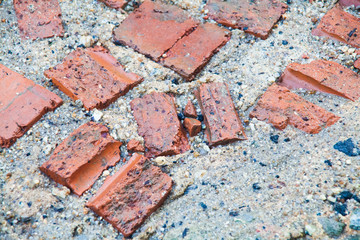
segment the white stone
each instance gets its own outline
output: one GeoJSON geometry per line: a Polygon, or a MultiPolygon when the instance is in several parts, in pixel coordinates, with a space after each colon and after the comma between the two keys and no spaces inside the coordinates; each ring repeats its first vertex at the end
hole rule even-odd
{"type": "Polygon", "coordinates": [[[102,112],[96,109],[93,111],[93,117],[95,121],[98,121],[102,118],[103,114],[102,112]]]}

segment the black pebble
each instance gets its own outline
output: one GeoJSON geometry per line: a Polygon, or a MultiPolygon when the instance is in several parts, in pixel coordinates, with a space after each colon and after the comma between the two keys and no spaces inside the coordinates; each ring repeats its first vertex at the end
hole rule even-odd
{"type": "Polygon", "coordinates": [[[207,209],[207,205],[205,203],[201,202],[200,201],[200,205],[204,211],[207,209]]]}
{"type": "Polygon", "coordinates": [[[189,230],[188,228],[185,228],[182,234],[182,238],[184,238],[187,234],[189,230]]]}
{"type": "Polygon", "coordinates": [[[176,85],[178,85],[179,84],[178,79],[174,78],[171,82],[176,85]]]}
{"type": "Polygon", "coordinates": [[[239,212],[234,210],[233,210],[229,212],[229,215],[234,217],[239,215],[239,212]]]}
{"type": "Polygon", "coordinates": [[[197,118],[197,120],[201,121],[201,123],[204,119],[204,118],[202,114],[199,114],[197,118]]]}
{"type": "Polygon", "coordinates": [[[184,120],[185,118],[184,114],[181,112],[179,114],[178,112],[178,117],[180,120],[184,120]]]}
{"type": "Polygon", "coordinates": [[[324,163],[331,167],[332,167],[332,162],[329,160],[325,160],[324,163]]]}
{"type": "Polygon", "coordinates": [[[345,190],[347,191],[344,191],[339,194],[339,198],[345,200],[345,201],[350,199],[353,198],[353,193],[349,192],[351,191],[345,190]]]}
{"type": "Polygon", "coordinates": [[[353,142],[351,138],[348,139],[344,141],[340,141],[338,142],[333,146],[334,148],[335,149],[349,156],[356,156],[360,155],[360,150],[353,142]]]}
{"type": "Polygon", "coordinates": [[[271,135],[270,138],[270,140],[276,144],[278,144],[279,140],[279,135],[271,135]]]}
{"type": "Polygon", "coordinates": [[[346,204],[336,203],[334,206],[334,211],[335,211],[340,214],[344,216],[348,215],[347,214],[347,206],[346,204]]]}
{"type": "Polygon", "coordinates": [[[256,191],[261,189],[261,188],[258,183],[254,183],[252,186],[253,190],[256,191]]]}
{"type": "Polygon", "coordinates": [[[285,137],[284,142],[290,142],[290,138],[286,138],[285,137]]]}
{"type": "Polygon", "coordinates": [[[282,40],[282,44],[284,45],[288,45],[288,41],[286,40],[282,40]]]}

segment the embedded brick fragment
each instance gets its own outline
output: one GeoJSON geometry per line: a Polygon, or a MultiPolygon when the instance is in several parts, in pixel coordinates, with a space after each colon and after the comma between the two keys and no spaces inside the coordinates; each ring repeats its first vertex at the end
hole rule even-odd
{"type": "Polygon", "coordinates": [[[199,25],[193,32],[179,40],[166,54],[167,55],[160,60],[163,65],[170,68],[182,76],[189,81],[195,77],[210,60],[213,55],[224,45],[230,40],[231,34],[229,30],[220,27],[215,24],[209,23],[204,23],[206,24],[199,25]]]}
{"type": "Polygon", "coordinates": [[[110,223],[126,237],[130,236],[136,231],[147,218],[161,206],[169,194],[172,188],[172,180],[168,175],[162,172],[160,168],[152,165],[148,159],[141,155],[135,153],[131,158],[127,164],[122,167],[119,171],[112,176],[108,177],[103,185],[92,199],[85,205],[93,210],[96,214],[102,217],[110,223]]]}
{"type": "Polygon", "coordinates": [[[14,144],[17,138],[19,138],[25,134],[41,117],[49,111],[52,111],[62,104],[62,99],[53,93],[41,86],[36,84],[32,81],[0,64],[0,143],[0,147],[7,148],[14,144]]]}
{"type": "Polygon", "coordinates": [[[277,0],[245,0],[241,1],[237,0],[229,0],[225,1],[221,0],[209,0],[205,8],[209,11],[208,16],[217,22],[228,27],[237,28],[265,40],[269,35],[272,29],[276,23],[287,10],[287,5],[277,0]]]}
{"type": "Polygon", "coordinates": [[[111,8],[118,9],[124,8],[127,5],[128,1],[126,0],[98,0],[104,3],[106,5],[111,8]]]}
{"type": "Polygon", "coordinates": [[[187,130],[188,131],[190,136],[192,137],[197,135],[201,130],[201,122],[199,120],[191,118],[185,118],[184,121],[184,126],[187,130]]]}
{"type": "Polygon", "coordinates": [[[354,62],[354,67],[358,69],[360,69],[360,58],[358,59],[354,62]]]}
{"type": "Polygon", "coordinates": [[[164,93],[152,93],[140,98],[134,99],[130,104],[136,121],[138,125],[138,132],[140,136],[144,137],[146,152],[146,156],[149,157],[180,154],[186,151],[190,148],[186,134],[178,118],[173,97],[170,96],[164,93]]]}
{"type": "Polygon", "coordinates": [[[127,150],[129,151],[136,152],[145,152],[145,148],[141,142],[137,140],[133,139],[132,139],[128,142],[127,146],[127,150]]]}
{"type": "Polygon", "coordinates": [[[293,63],[289,64],[279,80],[279,84],[288,88],[301,88],[309,90],[314,90],[332,94],[347,98],[353,101],[357,100],[360,96],[360,75],[359,75],[347,68],[335,62],[322,60],[315,60],[308,64],[293,63]]]}
{"type": "Polygon", "coordinates": [[[360,6],[360,0],[339,0],[339,2],[338,2],[340,5],[345,7],[353,5],[356,7],[360,6]]]}
{"type": "Polygon", "coordinates": [[[14,6],[18,22],[18,26],[20,31],[20,34],[23,39],[29,38],[33,40],[37,38],[49,38],[55,36],[63,36],[64,32],[61,17],[61,11],[58,0],[14,0],[14,6]]]}
{"type": "Polygon", "coordinates": [[[328,11],[325,15],[321,20],[317,28],[312,31],[312,34],[316,36],[327,37],[335,40],[340,41],[355,47],[360,48],[360,19],[344,11],[339,7],[335,6],[335,7],[328,11]]]}
{"type": "Polygon", "coordinates": [[[80,195],[91,187],[104,170],[111,166],[114,166],[120,159],[120,152],[119,148],[122,144],[122,143],[113,139],[110,135],[107,127],[97,123],[92,122],[88,122],[77,129],[56,148],[49,160],[44,163],[39,169],[56,182],[70,188],[76,195],[80,195]]]}
{"type": "Polygon", "coordinates": [[[285,87],[274,84],[273,83],[263,95],[258,102],[257,105],[250,114],[251,118],[256,118],[261,121],[265,121],[272,124],[275,127],[281,130],[285,129],[288,124],[289,124],[305,132],[313,134],[318,133],[324,128],[332,125],[337,122],[340,118],[332,113],[329,112],[322,108],[307,101],[296,94],[291,92],[285,87]]]}
{"type": "Polygon", "coordinates": [[[84,49],[79,48],[68,55],[62,63],[44,72],[46,77],[50,78],[57,87],[74,100],[80,99],[88,111],[94,108],[101,109],[105,108],[113,102],[119,97],[124,95],[131,89],[143,81],[143,78],[133,73],[126,72],[121,65],[109,52],[108,50],[100,46],[94,46],[96,47],[84,49]]]}
{"type": "Polygon", "coordinates": [[[186,105],[184,110],[184,114],[186,117],[197,118],[197,114],[196,109],[192,102],[189,99],[187,104],[188,105],[186,105]]]}
{"type": "Polygon", "coordinates": [[[113,36],[115,43],[126,45],[156,61],[158,61],[161,56],[175,44],[175,42],[191,31],[198,25],[198,22],[190,18],[190,17],[186,12],[175,6],[171,5],[166,5],[159,2],[154,2],[147,0],[139,6],[140,7],[128,16],[114,31],[113,36]]]}
{"type": "Polygon", "coordinates": [[[240,140],[247,139],[241,122],[232,100],[228,87],[226,83],[215,83],[206,83],[201,85],[195,92],[197,98],[203,115],[206,126],[206,135],[210,146],[214,146],[240,140]]]}

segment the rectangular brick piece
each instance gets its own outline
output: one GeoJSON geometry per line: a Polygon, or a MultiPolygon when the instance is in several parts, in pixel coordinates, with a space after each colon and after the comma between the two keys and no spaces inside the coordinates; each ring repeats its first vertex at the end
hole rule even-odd
{"type": "Polygon", "coordinates": [[[293,63],[289,64],[279,80],[279,84],[288,88],[300,88],[319,91],[336,95],[355,101],[360,97],[360,75],[359,75],[347,68],[335,62],[322,60],[315,60],[308,64],[293,63]]]}
{"type": "Polygon", "coordinates": [[[205,8],[209,11],[208,16],[212,19],[223,25],[234,28],[238,28],[257,37],[264,39],[268,37],[272,29],[276,23],[287,10],[287,5],[277,0],[245,0],[241,1],[237,0],[229,0],[225,1],[221,0],[209,0],[205,8]]]}
{"type": "Polygon", "coordinates": [[[180,154],[186,152],[190,148],[186,134],[178,118],[173,98],[164,93],[156,93],[156,92],[143,96],[145,97],[134,99],[130,104],[136,121],[138,125],[138,132],[140,136],[144,137],[146,152],[146,156],[149,157],[180,154]]]}
{"type": "Polygon", "coordinates": [[[206,135],[210,146],[214,146],[227,143],[247,139],[240,119],[233,103],[227,84],[214,82],[215,83],[210,83],[202,84],[195,92],[195,96],[197,97],[204,119],[206,126],[206,135]]]}
{"type": "Polygon", "coordinates": [[[313,134],[319,133],[324,128],[332,125],[337,122],[340,118],[332,113],[329,112],[322,108],[307,101],[296,94],[291,92],[285,87],[274,84],[273,83],[263,95],[258,102],[257,105],[250,114],[251,118],[256,118],[261,121],[265,121],[272,124],[275,127],[281,130],[285,129],[288,124],[308,133],[313,134]]]}
{"type": "Polygon", "coordinates": [[[113,139],[110,135],[107,127],[97,123],[91,122],[84,124],[77,129],[58,146],[54,151],[50,159],[41,166],[40,170],[46,174],[56,182],[70,188],[76,195],[80,195],[91,187],[104,170],[111,166],[114,166],[120,159],[120,152],[119,148],[122,144],[122,143],[113,139]]]}
{"type": "Polygon", "coordinates": [[[339,41],[343,42],[357,48],[360,48],[360,19],[344,11],[339,7],[335,6],[335,7],[328,11],[325,15],[321,20],[317,28],[312,31],[312,34],[316,36],[327,37],[339,41]]]}
{"type": "Polygon", "coordinates": [[[37,38],[49,38],[55,36],[63,36],[64,32],[61,17],[61,11],[58,0],[14,0],[14,6],[17,18],[21,37],[24,39],[28,38],[33,40],[37,38]]]}
{"type": "Polygon", "coordinates": [[[102,2],[108,6],[108,7],[116,9],[120,9],[123,8],[127,5],[128,1],[126,0],[100,0],[98,1],[102,2]]]}
{"type": "Polygon", "coordinates": [[[193,32],[179,40],[166,54],[166,56],[160,60],[163,65],[172,69],[189,81],[193,79],[210,60],[213,55],[224,45],[230,40],[231,33],[229,30],[219,27],[215,24],[210,23],[206,23],[197,27],[193,32]]]}
{"type": "Polygon", "coordinates": [[[129,73],[125,71],[119,62],[110,54],[108,50],[97,45],[96,47],[84,49],[80,48],[74,51],[65,58],[63,62],[55,67],[51,68],[44,73],[46,77],[51,78],[54,84],[61,90],[71,98],[75,100],[80,99],[83,103],[85,108],[89,110],[96,108],[101,109],[105,108],[113,102],[117,100],[117,98],[126,94],[131,89],[143,81],[143,78],[133,73],[129,73]]]}
{"type": "Polygon", "coordinates": [[[113,35],[115,43],[126,45],[156,61],[181,38],[187,33],[193,30],[198,24],[198,22],[190,18],[190,16],[184,11],[176,6],[163,4],[159,2],[153,2],[149,0],[147,0],[140,5],[141,6],[128,16],[114,31],[113,35]]]}
{"type": "Polygon", "coordinates": [[[41,117],[49,111],[52,111],[62,104],[62,99],[53,93],[41,86],[36,84],[32,81],[0,64],[0,143],[0,147],[8,148],[19,138],[25,134],[41,117]]]}
{"type": "Polygon", "coordinates": [[[121,168],[117,173],[107,179],[97,193],[86,205],[96,213],[110,223],[126,237],[131,236],[141,225],[145,220],[149,216],[161,206],[171,191],[172,185],[172,180],[168,175],[162,172],[160,168],[152,165],[148,159],[141,155],[135,153],[131,158],[128,163],[121,168]]]}

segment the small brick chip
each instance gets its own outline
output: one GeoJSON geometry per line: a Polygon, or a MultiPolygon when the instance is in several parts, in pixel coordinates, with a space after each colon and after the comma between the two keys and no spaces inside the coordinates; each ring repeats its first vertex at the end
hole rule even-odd
{"type": "Polygon", "coordinates": [[[64,31],[61,19],[61,11],[58,0],[15,0],[13,1],[21,37],[24,39],[28,38],[34,40],[38,38],[49,38],[55,36],[63,36],[64,31]]]}
{"type": "Polygon", "coordinates": [[[185,128],[186,128],[189,133],[190,136],[192,137],[197,135],[201,130],[201,122],[199,120],[191,118],[185,118],[183,123],[185,128]]]}
{"type": "Polygon", "coordinates": [[[124,8],[127,5],[128,1],[126,0],[99,0],[99,1],[104,3],[106,5],[111,8],[118,9],[124,8]]]}
{"type": "Polygon", "coordinates": [[[354,62],[354,67],[358,69],[360,69],[360,58],[358,59],[354,62]]]}
{"type": "Polygon", "coordinates": [[[189,99],[188,102],[186,106],[185,105],[184,114],[186,117],[194,118],[197,118],[197,114],[196,109],[192,102],[189,99]]]}
{"type": "Polygon", "coordinates": [[[214,146],[239,140],[243,140],[247,139],[240,119],[233,103],[228,87],[226,83],[215,82],[213,83],[206,83],[201,85],[198,90],[195,91],[195,96],[197,97],[204,119],[206,126],[206,135],[210,146],[214,146]]]}
{"type": "Polygon", "coordinates": [[[94,108],[101,109],[105,108],[121,96],[125,95],[128,91],[143,81],[143,78],[133,73],[129,73],[125,71],[119,62],[110,54],[108,50],[100,46],[94,46],[96,47],[84,49],[79,48],[68,55],[64,60],[64,62],[50,69],[45,71],[44,75],[52,80],[55,85],[62,91],[74,100],[80,99],[88,111],[94,108]]]}
{"type": "Polygon", "coordinates": [[[41,117],[49,111],[52,111],[62,104],[62,99],[55,94],[49,91],[43,87],[34,83],[34,82],[15,72],[0,64],[0,143],[0,147],[7,148],[14,144],[17,138],[19,138],[25,134],[41,117]]]}
{"type": "Polygon", "coordinates": [[[289,64],[279,80],[279,84],[288,88],[301,88],[309,90],[315,90],[336,95],[355,101],[360,97],[360,75],[359,75],[347,68],[335,62],[322,60],[315,60],[308,64],[293,63],[289,64]]]}
{"type": "Polygon", "coordinates": [[[133,152],[145,152],[145,148],[141,142],[137,140],[133,139],[132,139],[128,142],[127,146],[127,150],[133,152]]]}
{"type": "Polygon", "coordinates": [[[263,95],[258,102],[257,105],[250,114],[251,118],[256,118],[261,121],[266,121],[281,130],[285,129],[288,124],[308,133],[313,134],[319,133],[324,128],[332,125],[337,122],[340,118],[332,113],[329,112],[322,108],[307,101],[296,94],[289,91],[286,87],[280,86],[275,83],[271,86],[268,89],[263,95]]]}
{"type": "Polygon", "coordinates": [[[54,151],[50,159],[41,166],[40,170],[50,177],[56,182],[70,188],[75,194],[79,196],[91,187],[104,170],[111,166],[114,166],[120,159],[120,152],[119,148],[122,144],[122,143],[113,139],[110,135],[107,127],[97,123],[92,122],[88,122],[77,129],[58,146],[54,151]]]}
{"type": "Polygon", "coordinates": [[[148,217],[161,206],[169,194],[172,188],[172,180],[168,175],[162,172],[160,168],[152,165],[148,159],[141,155],[135,153],[131,158],[127,164],[122,167],[119,171],[112,176],[108,177],[97,193],[86,205],[96,213],[110,223],[126,237],[131,236],[141,225],[145,220],[148,217]]]}

